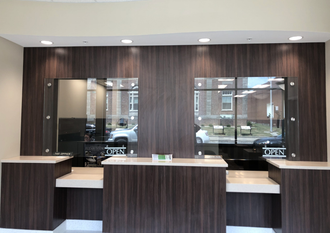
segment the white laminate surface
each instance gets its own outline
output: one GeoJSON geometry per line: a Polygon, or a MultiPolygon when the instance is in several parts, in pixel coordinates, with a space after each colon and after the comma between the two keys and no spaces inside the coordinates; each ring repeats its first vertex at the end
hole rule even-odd
{"type": "Polygon", "coordinates": [[[135,158],[123,156],[121,157],[113,157],[103,161],[102,162],[103,165],[140,165],[161,166],[174,166],[207,167],[228,167],[228,164],[222,159],[201,159],[179,158],[175,158],[171,161],[154,161],[150,158],[142,158],[144,157],[135,158]]]}
{"type": "Polygon", "coordinates": [[[51,164],[55,164],[72,158],[73,157],[65,156],[18,156],[16,157],[15,157],[4,159],[1,160],[2,163],[40,163],[51,164]]]}
{"type": "Polygon", "coordinates": [[[267,162],[281,169],[295,169],[314,170],[330,170],[330,163],[328,162],[324,162],[304,161],[290,161],[283,159],[267,159],[267,162]]]}
{"type": "Polygon", "coordinates": [[[95,167],[72,167],[72,172],[56,179],[56,187],[73,188],[83,188],[102,189],[103,187],[103,168],[95,167]]]}
{"type": "Polygon", "coordinates": [[[228,170],[229,174],[227,175],[226,182],[227,182],[226,187],[226,192],[247,193],[259,193],[280,194],[280,185],[268,177],[268,171],[252,171],[232,170],[228,170]]]}

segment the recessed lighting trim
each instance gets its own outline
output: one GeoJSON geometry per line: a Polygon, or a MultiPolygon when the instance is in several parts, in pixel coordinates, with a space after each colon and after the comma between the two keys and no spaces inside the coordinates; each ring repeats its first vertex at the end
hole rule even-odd
{"type": "Polygon", "coordinates": [[[45,45],[52,45],[53,43],[54,42],[43,40],[39,42],[45,45]]]}
{"type": "Polygon", "coordinates": [[[198,41],[202,43],[206,43],[211,41],[211,39],[207,38],[200,38],[198,41]]]}
{"type": "Polygon", "coordinates": [[[288,39],[291,41],[297,41],[302,39],[304,37],[300,36],[293,36],[288,39]]]}
{"type": "Polygon", "coordinates": [[[129,44],[133,42],[132,40],[128,39],[122,39],[121,42],[125,44],[129,44]]]}

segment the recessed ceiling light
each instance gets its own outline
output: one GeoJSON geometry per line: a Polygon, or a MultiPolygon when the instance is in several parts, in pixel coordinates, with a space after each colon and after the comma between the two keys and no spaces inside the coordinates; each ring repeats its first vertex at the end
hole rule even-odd
{"type": "Polygon", "coordinates": [[[54,42],[43,40],[39,42],[45,45],[52,45],[53,43],[54,42]]]}
{"type": "Polygon", "coordinates": [[[128,39],[124,39],[120,41],[125,44],[129,44],[133,42],[132,40],[128,39]]]}
{"type": "Polygon", "coordinates": [[[300,40],[304,37],[300,36],[293,36],[289,38],[289,40],[294,41],[300,40]]]}
{"type": "Polygon", "coordinates": [[[198,41],[202,43],[206,43],[211,41],[211,39],[207,38],[202,38],[198,40],[198,41]]]}

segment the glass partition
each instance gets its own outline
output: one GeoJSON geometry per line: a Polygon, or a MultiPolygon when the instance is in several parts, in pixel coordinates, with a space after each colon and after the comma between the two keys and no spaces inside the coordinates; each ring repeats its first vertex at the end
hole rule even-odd
{"type": "Polygon", "coordinates": [[[56,119],[55,126],[56,132],[54,148],[47,153],[58,154],[65,154],[69,153],[74,155],[74,166],[101,166],[101,161],[109,156],[114,156],[130,154],[133,155],[137,153],[137,142],[138,102],[138,78],[89,78],[87,79],[58,79],[52,80],[53,84],[48,86],[45,90],[45,96],[46,96],[50,86],[54,88],[53,99],[53,115],[51,117],[56,119]]]}
{"type": "MultiPolygon", "coordinates": [[[[267,165],[265,162],[265,148],[274,148],[268,157],[285,157],[286,147],[286,127],[285,114],[287,94],[285,91],[287,84],[286,78],[278,77],[229,77],[225,78],[195,78],[195,97],[194,101],[195,119],[195,123],[201,128],[196,135],[196,155],[221,155],[229,164],[231,169],[240,169],[267,170],[267,165]]],[[[297,108],[297,105],[292,108],[297,108]]]]}

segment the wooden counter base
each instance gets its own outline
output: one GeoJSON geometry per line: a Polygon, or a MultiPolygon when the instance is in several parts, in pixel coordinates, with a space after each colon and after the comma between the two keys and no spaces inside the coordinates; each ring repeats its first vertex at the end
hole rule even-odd
{"type": "Polygon", "coordinates": [[[105,165],[104,170],[103,211],[103,232],[140,233],[155,232],[159,233],[168,232],[177,233],[188,232],[192,233],[211,232],[226,233],[226,175],[225,168],[197,167],[146,166],[105,165]]]}

